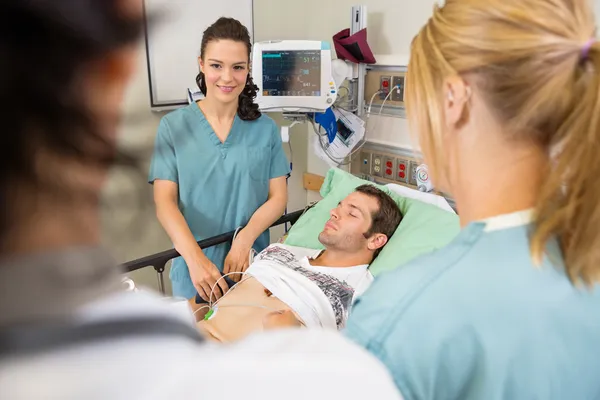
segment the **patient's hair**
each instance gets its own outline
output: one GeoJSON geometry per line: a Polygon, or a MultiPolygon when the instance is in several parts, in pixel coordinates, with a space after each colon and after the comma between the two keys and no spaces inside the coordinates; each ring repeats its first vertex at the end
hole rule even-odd
{"type": "MultiPolygon", "coordinates": [[[[401,221],[403,216],[396,202],[387,194],[385,192],[374,186],[369,184],[364,184],[356,188],[355,191],[374,198],[377,200],[379,206],[377,211],[371,215],[372,221],[370,228],[364,235],[367,238],[377,233],[385,234],[389,239],[394,233],[401,221]]],[[[382,249],[381,247],[374,252],[374,260],[382,249]]]]}
{"type": "Polygon", "coordinates": [[[445,172],[444,147],[443,82],[447,77],[469,74],[471,84],[508,132],[514,133],[509,140],[533,142],[545,149],[553,159],[547,171],[535,212],[535,225],[531,239],[531,250],[535,263],[541,261],[548,240],[553,237],[560,238],[568,274],[572,280],[589,284],[600,281],[600,44],[595,38],[595,20],[590,1],[462,0],[446,0],[444,7],[434,6],[433,15],[413,41],[407,77],[407,109],[412,132],[419,132],[420,144],[436,177],[445,172]]]}
{"type": "MultiPolygon", "coordinates": [[[[248,29],[241,23],[237,20],[232,18],[221,17],[204,31],[201,43],[200,56],[203,61],[206,47],[210,42],[220,40],[229,40],[243,43],[247,48],[249,63],[251,52],[251,42],[248,29]]],[[[249,72],[248,74],[246,84],[241,94],[239,95],[237,112],[240,119],[249,121],[258,119],[261,115],[258,104],[254,103],[257,94],[258,88],[254,83],[249,72]]],[[[196,78],[196,82],[202,93],[206,96],[207,92],[207,88],[204,79],[204,74],[201,70],[196,78]]]]}

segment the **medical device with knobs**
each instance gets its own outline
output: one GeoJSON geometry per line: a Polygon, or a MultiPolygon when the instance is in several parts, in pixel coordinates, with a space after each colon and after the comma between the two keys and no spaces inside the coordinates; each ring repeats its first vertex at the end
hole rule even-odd
{"type": "Polygon", "coordinates": [[[433,190],[433,186],[429,176],[428,169],[426,164],[422,164],[417,167],[416,172],[416,177],[417,187],[419,191],[425,192],[429,192],[433,190]]]}
{"type": "MultiPolygon", "coordinates": [[[[251,72],[254,82],[258,86],[256,102],[262,112],[283,112],[284,119],[293,121],[290,125],[281,127],[281,138],[284,143],[290,143],[290,129],[298,123],[310,120],[315,128],[315,120],[326,129],[329,141],[325,145],[319,141],[321,149],[317,150],[320,155],[321,150],[327,158],[338,165],[343,164],[364,144],[364,124],[356,129],[350,124],[341,122],[342,127],[340,135],[340,122],[343,118],[333,113],[343,110],[347,112],[345,122],[354,120],[348,114],[360,118],[364,111],[364,85],[366,73],[366,64],[356,64],[340,59],[332,60],[332,53],[329,41],[300,40],[271,40],[254,43],[252,51],[252,68],[251,72]],[[351,94],[357,100],[352,102],[352,110],[337,104],[339,87],[347,89],[347,99],[351,94]],[[331,149],[345,149],[334,141],[341,141],[349,150],[339,151],[332,156],[331,149]],[[345,80],[349,80],[348,87],[342,86],[345,80]],[[357,132],[355,139],[348,139],[357,132]]],[[[351,35],[367,27],[367,6],[353,6],[351,17],[351,35]]],[[[382,94],[385,102],[391,94],[389,79],[386,84],[388,90],[382,94]]]]}
{"type": "Polygon", "coordinates": [[[305,113],[324,112],[334,104],[337,98],[337,86],[333,79],[331,50],[329,42],[309,40],[277,40],[254,43],[252,55],[252,75],[255,83],[258,87],[256,101],[261,111],[270,112],[301,112],[305,113]]]}
{"type": "Polygon", "coordinates": [[[290,130],[294,125],[308,121],[308,114],[324,112],[334,104],[338,95],[338,86],[333,77],[331,54],[328,42],[304,40],[280,40],[259,42],[254,44],[252,57],[253,61],[252,73],[254,81],[258,88],[256,101],[261,111],[266,112],[283,112],[284,119],[291,120],[291,125],[281,127],[281,136],[284,143],[289,142],[290,130]]]}
{"type": "MultiPolygon", "coordinates": [[[[364,174],[373,174],[379,176],[383,176],[386,172],[385,164],[382,157],[374,155],[372,159],[363,159],[364,166],[362,168],[364,174]]],[[[366,129],[363,128],[365,135],[348,153],[350,153],[340,158],[336,159],[332,157],[319,139],[317,143],[321,143],[321,148],[324,154],[331,160],[335,162],[339,165],[348,165],[351,161],[351,157],[362,148],[367,141],[366,136],[366,129]],[[343,160],[350,159],[347,163],[343,160]]],[[[371,110],[373,103],[373,101],[377,95],[380,95],[384,92],[380,90],[371,96],[367,110],[367,118],[364,122],[364,125],[367,125],[368,119],[371,114],[371,110]]],[[[397,88],[392,88],[392,91],[387,91],[382,103],[379,108],[379,114],[380,116],[385,103],[397,88]]],[[[318,130],[314,128],[315,133],[319,136],[321,136],[318,130]]],[[[341,120],[341,118],[338,122],[338,128],[341,120]]],[[[391,176],[391,173],[387,173],[388,176],[391,176]]],[[[393,160],[389,161],[393,164],[393,160]]]]}

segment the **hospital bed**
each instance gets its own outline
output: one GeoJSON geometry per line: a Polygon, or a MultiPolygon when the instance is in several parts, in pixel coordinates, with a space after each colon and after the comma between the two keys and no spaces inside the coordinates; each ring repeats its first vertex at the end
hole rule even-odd
{"type": "MultiPolygon", "coordinates": [[[[153,267],[157,273],[158,287],[161,293],[165,295],[165,291],[164,278],[163,274],[167,263],[171,260],[180,256],[180,255],[174,248],[127,262],[123,264],[124,272],[128,273],[145,268],[153,267]]],[[[224,233],[199,241],[198,244],[202,250],[203,249],[224,243],[233,241],[236,230],[224,233]]],[[[306,209],[291,212],[284,215],[270,226],[273,227],[285,224],[293,225],[305,211],[306,209]]]]}
{"type": "MultiPolygon", "coordinates": [[[[430,193],[425,193],[400,185],[388,184],[379,186],[387,191],[399,206],[404,216],[400,225],[383,250],[370,267],[371,273],[375,276],[395,268],[419,256],[441,248],[451,241],[460,229],[457,215],[445,199],[441,196],[430,193]]],[[[270,226],[272,227],[290,223],[292,227],[281,240],[290,245],[314,249],[321,248],[318,236],[329,216],[330,210],[357,186],[366,183],[373,183],[336,168],[332,168],[324,179],[316,184],[320,188],[321,200],[308,206],[304,209],[285,214],[270,226]]],[[[125,274],[144,268],[153,267],[157,273],[158,287],[161,293],[165,295],[164,273],[167,262],[181,255],[175,250],[171,249],[128,262],[123,265],[125,274]]],[[[237,230],[220,234],[198,242],[201,249],[232,241],[237,230]]]]}

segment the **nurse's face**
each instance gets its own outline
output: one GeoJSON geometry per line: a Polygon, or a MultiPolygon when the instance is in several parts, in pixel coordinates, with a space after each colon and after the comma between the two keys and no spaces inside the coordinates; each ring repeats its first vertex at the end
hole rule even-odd
{"type": "Polygon", "coordinates": [[[330,213],[330,217],[319,237],[320,242],[329,249],[343,250],[349,252],[355,252],[367,249],[368,238],[365,237],[365,233],[369,231],[372,223],[372,215],[378,211],[379,204],[375,198],[359,192],[354,192],[341,201],[330,213]]]}
{"type": "Polygon", "coordinates": [[[224,39],[226,40],[214,40],[208,43],[204,51],[204,59],[199,59],[200,67],[205,76],[205,81],[207,89],[207,93],[206,97],[225,103],[237,101],[246,84],[249,70],[248,49],[245,43],[224,39]]]}

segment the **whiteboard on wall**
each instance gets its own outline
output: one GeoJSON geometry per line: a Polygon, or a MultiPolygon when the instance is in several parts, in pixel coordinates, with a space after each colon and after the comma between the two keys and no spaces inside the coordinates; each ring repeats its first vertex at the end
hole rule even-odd
{"type": "Polygon", "coordinates": [[[198,60],[203,31],[220,17],[229,17],[237,19],[248,28],[253,43],[253,0],[144,0],[146,23],[146,52],[149,82],[151,108],[156,111],[176,108],[188,104],[187,89],[196,87],[195,79],[199,71],[198,60]]]}

